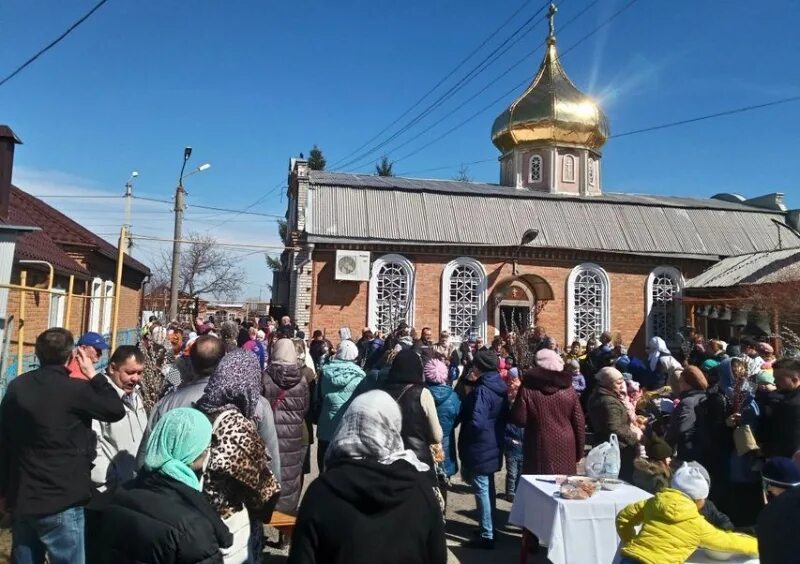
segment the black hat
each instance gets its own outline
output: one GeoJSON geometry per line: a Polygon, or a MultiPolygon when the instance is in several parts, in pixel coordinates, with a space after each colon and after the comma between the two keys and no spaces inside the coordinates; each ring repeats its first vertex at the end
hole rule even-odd
{"type": "Polygon", "coordinates": [[[422,360],[415,350],[411,349],[407,349],[397,354],[391,366],[388,377],[388,380],[392,382],[415,383],[422,384],[424,381],[422,360]]]}
{"type": "Polygon", "coordinates": [[[497,353],[492,350],[486,349],[476,351],[473,361],[473,366],[478,369],[478,371],[482,373],[496,371],[498,370],[499,361],[497,353]]]}
{"type": "Polygon", "coordinates": [[[666,460],[668,458],[672,457],[673,453],[672,447],[662,439],[654,435],[646,447],[646,453],[648,457],[653,460],[660,461],[666,460]]]}

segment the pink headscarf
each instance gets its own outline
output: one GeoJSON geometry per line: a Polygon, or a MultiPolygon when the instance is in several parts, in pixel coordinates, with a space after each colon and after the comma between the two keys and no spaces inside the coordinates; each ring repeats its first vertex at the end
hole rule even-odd
{"type": "Polygon", "coordinates": [[[434,384],[444,384],[447,382],[448,374],[448,369],[444,362],[438,359],[430,359],[424,366],[424,376],[427,381],[434,384]]]}

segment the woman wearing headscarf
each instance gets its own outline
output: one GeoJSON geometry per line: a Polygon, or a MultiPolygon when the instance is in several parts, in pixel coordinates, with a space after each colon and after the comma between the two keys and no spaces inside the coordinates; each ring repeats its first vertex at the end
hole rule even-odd
{"type": "Polygon", "coordinates": [[[461,402],[457,394],[449,384],[447,366],[441,359],[432,359],[424,365],[424,375],[427,388],[434,400],[436,411],[442,434],[441,446],[443,453],[443,461],[437,465],[437,476],[442,495],[445,501],[450,478],[458,472],[455,430],[458,423],[461,402]]]}
{"type": "Polygon", "coordinates": [[[307,381],[300,369],[295,345],[291,339],[282,338],[278,340],[273,347],[270,364],[264,372],[262,379],[264,396],[270,404],[272,409],[278,436],[281,464],[281,494],[276,509],[287,514],[296,514],[302,487],[302,470],[307,448],[303,443],[303,434],[305,427],[305,419],[310,403],[307,381]]]}
{"type": "Polygon", "coordinates": [[[401,433],[405,447],[413,451],[419,459],[429,465],[431,469],[429,475],[435,485],[434,461],[431,446],[442,444],[443,434],[438,418],[435,401],[430,391],[424,386],[423,365],[421,358],[414,350],[409,349],[399,353],[393,362],[386,381],[381,384],[381,388],[391,396],[399,405],[402,415],[402,428],[401,433]]]}
{"type": "Polygon", "coordinates": [[[202,491],[234,536],[233,545],[224,552],[225,563],[253,562],[260,558],[260,547],[263,540],[262,524],[269,521],[278,498],[280,487],[272,472],[265,445],[257,430],[259,402],[262,388],[258,360],[248,351],[237,349],[225,355],[210,378],[204,393],[195,406],[205,413],[212,422],[212,437],[208,460],[202,476],[202,491]]]}
{"type": "Polygon", "coordinates": [[[755,398],[755,384],[748,372],[748,363],[742,358],[734,357],[721,362],[717,369],[720,377],[719,388],[725,397],[727,406],[726,414],[727,440],[724,444],[727,448],[724,457],[727,461],[726,472],[719,481],[724,485],[713,492],[722,511],[728,514],[737,526],[749,526],[763,504],[760,474],[753,468],[758,459],[758,452],[738,453],[734,439],[735,428],[749,424],[752,431],[757,435],[761,410],[755,398]]]}
{"type": "Polygon", "coordinates": [[[678,378],[680,373],[683,369],[682,365],[673,357],[671,352],[666,343],[661,337],[653,337],[650,341],[647,348],[648,356],[648,365],[654,379],[650,382],[642,383],[647,389],[660,389],[666,385],[672,387],[675,392],[678,393],[678,378]]]}
{"type": "Polygon", "coordinates": [[[572,377],[564,371],[564,362],[554,350],[543,349],[536,353],[536,366],[524,372],[521,387],[511,410],[510,421],[516,425],[525,428],[524,442],[523,474],[574,474],[577,462],[583,455],[585,436],[584,418],[579,398],[572,385],[572,377]]]}
{"type": "Polygon", "coordinates": [[[638,439],[631,429],[628,410],[620,397],[626,385],[622,373],[612,367],[605,367],[598,372],[596,376],[598,384],[589,400],[588,413],[594,432],[595,445],[608,441],[611,434],[616,434],[619,443],[621,463],[620,478],[628,482],[632,481],[634,467],[633,463],[638,451],[638,439]]]}
{"type": "Polygon", "coordinates": [[[319,411],[317,433],[318,443],[317,460],[320,473],[324,470],[325,452],[335,430],[335,420],[341,409],[351,398],[354,392],[365,376],[363,369],[356,364],[358,353],[357,345],[349,340],[343,340],[339,345],[335,357],[329,362],[323,366],[319,382],[319,411]]]}
{"type": "Polygon", "coordinates": [[[379,562],[385,564],[445,564],[447,556],[443,523],[439,505],[425,476],[428,466],[418,460],[413,451],[405,450],[401,435],[402,421],[400,409],[395,401],[383,391],[371,391],[355,398],[344,414],[328,449],[326,457],[326,472],[310,485],[301,503],[288,560],[289,564],[340,564],[352,562],[379,562]]]}
{"type": "Polygon", "coordinates": [[[220,337],[224,342],[226,353],[234,350],[238,348],[237,343],[237,337],[239,332],[239,328],[236,322],[232,321],[226,321],[221,324],[220,331],[220,337]]]}
{"type": "Polygon", "coordinates": [[[670,445],[676,448],[676,456],[681,462],[703,461],[703,454],[710,446],[708,442],[708,422],[706,421],[704,409],[707,398],[706,393],[708,383],[705,376],[701,370],[695,366],[689,366],[681,374],[678,385],[680,402],[673,412],[670,418],[670,425],[665,438],[670,445]]]}
{"type": "Polygon", "coordinates": [[[308,387],[309,407],[306,413],[303,434],[303,444],[306,449],[303,465],[303,477],[311,472],[310,455],[311,446],[314,442],[313,421],[314,406],[317,398],[317,380],[313,362],[308,353],[305,341],[302,339],[293,339],[297,356],[299,369],[302,376],[306,381],[308,387]]]}
{"type": "Polygon", "coordinates": [[[230,547],[232,540],[231,534],[216,512],[203,495],[198,477],[207,455],[213,426],[202,413],[192,408],[177,408],[167,413],[155,426],[146,446],[143,471],[136,479],[117,491],[103,510],[98,521],[101,528],[94,536],[97,562],[172,562],[176,563],[221,562],[220,548],[230,547]]]}

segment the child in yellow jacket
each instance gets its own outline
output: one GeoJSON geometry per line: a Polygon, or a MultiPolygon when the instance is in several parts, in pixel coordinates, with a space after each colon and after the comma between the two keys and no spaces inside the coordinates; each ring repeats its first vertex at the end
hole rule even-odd
{"type": "Polygon", "coordinates": [[[682,564],[696,550],[701,547],[717,551],[758,556],[757,540],[752,536],[720,530],[711,525],[699,512],[708,496],[710,485],[707,472],[701,465],[693,462],[685,464],[674,473],[672,487],[661,490],[653,498],[629,505],[618,514],[616,521],[617,531],[622,541],[622,564],[682,564]],[[641,529],[637,535],[636,527],[640,525],[641,529]]]}

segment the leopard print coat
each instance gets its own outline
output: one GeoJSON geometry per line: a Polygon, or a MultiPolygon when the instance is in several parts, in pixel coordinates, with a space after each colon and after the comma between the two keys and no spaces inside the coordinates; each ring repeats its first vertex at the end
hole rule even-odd
{"type": "Polygon", "coordinates": [[[217,415],[215,419],[208,459],[202,476],[203,492],[222,520],[246,507],[251,517],[266,522],[271,518],[272,512],[279,497],[280,487],[271,470],[265,447],[254,423],[235,410],[229,410],[217,415]]]}

